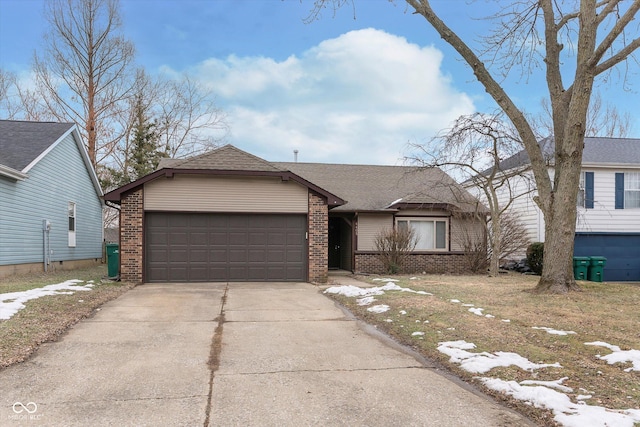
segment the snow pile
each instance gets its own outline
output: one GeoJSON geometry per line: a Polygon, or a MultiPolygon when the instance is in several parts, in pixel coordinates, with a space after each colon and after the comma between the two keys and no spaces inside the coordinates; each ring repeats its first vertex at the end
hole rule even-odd
{"type": "Polygon", "coordinates": [[[568,393],[572,393],[573,389],[569,387],[562,385],[563,382],[569,378],[567,377],[563,377],[558,380],[554,381],[547,381],[525,380],[520,382],[520,385],[539,385],[544,386],[550,388],[554,388],[563,392],[568,393]]]}
{"type": "Polygon", "coordinates": [[[367,311],[375,313],[383,313],[389,310],[391,308],[387,305],[383,304],[379,305],[377,305],[367,308],[367,311]]]}
{"type": "Polygon", "coordinates": [[[615,410],[597,406],[592,406],[582,403],[573,403],[567,395],[557,391],[541,385],[533,386],[526,386],[513,381],[506,381],[495,378],[479,378],[490,389],[504,393],[520,400],[528,402],[538,408],[544,408],[553,411],[557,422],[567,427],[591,427],[602,426],[633,427],[635,422],[640,422],[640,410],[635,409],[621,410],[615,410]]]}
{"type": "Polygon", "coordinates": [[[625,372],[640,371],[640,350],[631,349],[633,350],[622,351],[620,347],[603,342],[598,341],[596,342],[585,343],[585,345],[605,347],[610,349],[612,353],[605,356],[597,356],[599,359],[607,361],[608,364],[622,363],[629,362],[633,364],[631,368],[624,369],[625,372]]]}
{"type": "Polygon", "coordinates": [[[543,330],[550,334],[557,335],[565,336],[571,334],[576,334],[576,332],[572,331],[568,331],[556,330],[551,328],[545,327],[535,327],[535,326],[531,328],[534,329],[539,330],[543,330]]]}
{"type": "Polygon", "coordinates": [[[485,373],[497,367],[517,366],[524,370],[531,371],[542,368],[551,367],[556,367],[561,368],[560,363],[548,364],[536,364],[521,356],[515,353],[507,352],[497,352],[492,354],[487,352],[475,353],[467,351],[476,348],[475,344],[467,342],[463,340],[458,341],[440,342],[437,348],[440,352],[450,356],[450,362],[454,363],[458,363],[460,367],[471,373],[485,373]]]}
{"type": "Polygon", "coordinates": [[[423,295],[434,295],[424,291],[416,291],[412,289],[401,287],[391,281],[380,287],[363,288],[351,285],[339,286],[334,286],[326,289],[323,293],[342,295],[348,297],[361,297],[357,301],[358,305],[367,305],[374,301],[374,298],[366,298],[369,297],[382,295],[387,291],[393,291],[408,292],[423,295]]]}
{"type": "Polygon", "coordinates": [[[469,310],[468,311],[479,316],[483,316],[482,310],[483,311],[484,309],[482,308],[469,308],[469,310]]]}
{"type": "Polygon", "coordinates": [[[46,296],[57,295],[69,295],[79,291],[91,291],[94,285],[91,281],[85,285],[77,285],[83,280],[73,279],[61,283],[49,285],[39,288],[31,289],[26,291],[0,294],[0,320],[5,320],[9,319],[20,310],[25,308],[24,303],[31,300],[46,296]]]}
{"type": "Polygon", "coordinates": [[[334,286],[326,289],[323,293],[342,295],[348,297],[363,297],[377,295],[383,295],[386,291],[395,290],[399,290],[404,289],[399,286],[390,282],[380,287],[363,288],[351,285],[341,286],[334,286]]]}

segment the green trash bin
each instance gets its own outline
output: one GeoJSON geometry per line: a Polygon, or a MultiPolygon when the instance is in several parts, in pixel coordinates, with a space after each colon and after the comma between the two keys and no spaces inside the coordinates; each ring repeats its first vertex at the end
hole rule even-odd
{"type": "Polygon", "coordinates": [[[113,278],[117,277],[119,272],[119,245],[114,243],[106,244],[106,249],[108,272],[108,277],[113,278]]]}
{"type": "Polygon", "coordinates": [[[590,261],[590,257],[573,257],[573,262],[574,278],[577,280],[587,280],[587,274],[590,261]]]}
{"type": "Polygon", "coordinates": [[[587,278],[589,281],[598,282],[603,282],[603,272],[606,262],[606,258],[599,256],[591,256],[590,259],[587,278]]]}

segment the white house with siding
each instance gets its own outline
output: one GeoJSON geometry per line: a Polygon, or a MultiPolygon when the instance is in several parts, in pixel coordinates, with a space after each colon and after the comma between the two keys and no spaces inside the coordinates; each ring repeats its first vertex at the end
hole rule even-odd
{"type": "Polygon", "coordinates": [[[49,271],[57,269],[68,269],[102,261],[103,213],[102,191],[98,180],[75,124],[63,123],[0,120],[0,278],[13,274],[35,271],[49,271]]]}
{"type": "MultiPolygon", "coordinates": [[[[603,256],[607,258],[604,274],[604,281],[640,281],[640,139],[621,138],[585,137],[578,203],[574,256],[603,256]]],[[[537,193],[533,192],[514,201],[511,211],[527,228],[531,240],[545,242],[545,227],[543,215],[533,198],[537,193]]],[[[529,158],[525,150],[501,162],[500,169],[505,170],[529,165],[529,158]]],[[[526,192],[533,173],[529,172],[529,176],[525,178],[519,177],[513,178],[512,189],[516,189],[515,194],[526,192]]],[[[550,160],[549,174],[553,179],[553,167],[552,163],[554,148],[553,140],[549,138],[541,142],[545,156],[550,160]]]]}

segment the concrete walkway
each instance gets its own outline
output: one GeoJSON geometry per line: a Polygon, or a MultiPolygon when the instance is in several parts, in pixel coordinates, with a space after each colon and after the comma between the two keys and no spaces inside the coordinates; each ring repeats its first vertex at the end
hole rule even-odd
{"type": "Polygon", "coordinates": [[[391,344],[364,331],[360,322],[348,317],[315,287],[309,284],[249,284],[144,285],[105,305],[96,316],[77,325],[58,342],[47,344],[29,361],[0,371],[0,425],[143,426],[300,426],[304,425],[401,426],[519,426],[532,424],[511,411],[445,378],[391,344]]]}

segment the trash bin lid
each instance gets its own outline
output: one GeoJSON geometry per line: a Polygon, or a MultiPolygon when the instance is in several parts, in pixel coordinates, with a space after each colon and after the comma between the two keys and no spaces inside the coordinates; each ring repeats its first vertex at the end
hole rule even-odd
{"type": "Polygon", "coordinates": [[[606,258],[601,256],[594,256],[590,257],[590,264],[592,265],[605,264],[606,260],[606,258]]]}
{"type": "Polygon", "coordinates": [[[587,264],[589,263],[590,259],[589,257],[573,257],[573,261],[574,265],[587,264]]]}

